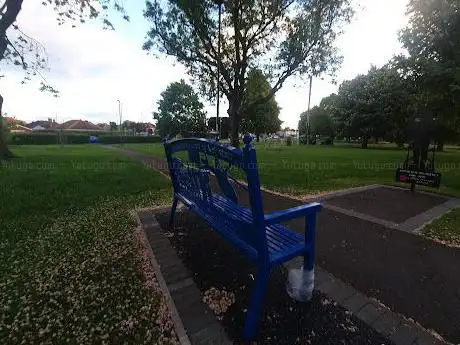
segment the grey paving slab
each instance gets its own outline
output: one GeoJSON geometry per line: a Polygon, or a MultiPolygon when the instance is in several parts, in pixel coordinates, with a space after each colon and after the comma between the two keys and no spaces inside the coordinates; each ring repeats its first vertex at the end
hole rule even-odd
{"type": "Polygon", "coordinates": [[[396,327],[396,330],[388,337],[398,345],[411,344],[418,339],[419,336],[415,325],[407,323],[402,323],[396,327]]]}
{"type": "Polygon", "coordinates": [[[402,317],[394,313],[389,310],[384,310],[379,318],[374,322],[373,327],[379,332],[387,336],[395,332],[397,326],[399,326],[403,321],[402,317]]]}
{"type": "Polygon", "coordinates": [[[362,307],[356,314],[357,317],[368,324],[373,325],[376,320],[383,315],[383,311],[373,303],[368,303],[362,307]]]}
{"type": "Polygon", "coordinates": [[[362,293],[358,292],[355,289],[355,293],[351,296],[343,301],[342,305],[352,313],[356,313],[357,312],[367,304],[369,303],[369,299],[364,295],[362,293]]]}

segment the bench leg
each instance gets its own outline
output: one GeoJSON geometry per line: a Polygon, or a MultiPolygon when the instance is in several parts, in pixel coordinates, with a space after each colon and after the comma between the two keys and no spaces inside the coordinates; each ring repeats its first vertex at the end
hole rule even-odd
{"type": "Polygon", "coordinates": [[[171,209],[170,217],[169,222],[169,227],[172,227],[174,222],[175,215],[178,202],[178,199],[175,197],[173,201],[173,203],[171,209]]]}
{"type": "Polygon", "coordinates": [[[304,254],[304,269],[311,270],[314,268],[315,262],[315,253],[316,245],[315,241],[316,237],[316,214],[312,214],[305,218],[305,243],[309,246],[309,250],[304,254]]]}
{"type": "Polygon", "coordinates": [[[270,271],[267,269],[262,268],[258,270],[252,294],[252,296],[248,310],[243,336],[245,340],[252,340],[255,336],[257,332],[260,316],[262,309],[262,305],[264,300],[268,282],[270,271]]]}

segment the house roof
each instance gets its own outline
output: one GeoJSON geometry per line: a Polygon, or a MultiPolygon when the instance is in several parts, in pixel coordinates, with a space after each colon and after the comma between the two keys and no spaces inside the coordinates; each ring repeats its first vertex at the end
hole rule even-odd
{"type": "MultiPolygon", "coordinates": [[[[39,126],[45,129],[50,129],[51,127],[52,122],[45,120],[37,120],[39,121],[34,121],[26,125],[30,128],[33,128],[39,126]]],[[[54,123],[54,126],[56,126],[56,123],[54,123]]]]}
{"type": "Polygon", "coordinates": [[[30,132],[33,130],[25,126],[18,124],[13,124],[11,125],[10,126],[10,130],[13,132],[30,132]]]}
{"type": "Polygon", "coordinates": [[[59,129],[68,130],[92,131],[101,131],[102,129],[96,125],[88,121],[82,120],[70,120],[58,126],[59,129]]]}

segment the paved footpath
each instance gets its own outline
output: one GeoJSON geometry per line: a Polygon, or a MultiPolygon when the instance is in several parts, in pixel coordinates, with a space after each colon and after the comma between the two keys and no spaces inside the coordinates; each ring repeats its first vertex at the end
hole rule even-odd
{"type": "MultiPolygon", "coordinates": [[[[368,296],[376,299],[394,311],[413,319],[427,329],[433,329],[447,340],[456,344],[460,342],[460,249],[447,247],[420,236],[396,229],[385,224],[362,219],[336,210],[333,204],[346,208],[346,202],[339,203],[336,197],[334,203],[324,200],[325,206],[319,217],[319,230],[317,236],[317,264],[336,277],[348,283],[354,288],[368,296]]],[[[300,205],[302,201],[263,191],[263,201],[266,212],[284,209],[300,205]]],[[[166,174],[167,166],[163,159],[131,151],[119,150],[124,154],[166,174]]],[[[304,231],[303,220],[295,220],[288,225],[300,233],[304,231]]],[[[246,204],[247,200],[239,190],[241,204],[246,204]]],[[[393,209],[396,219],[399,210],[393,209]]],[[[408,218],[401,214],[401,220],[408,218]]]]}

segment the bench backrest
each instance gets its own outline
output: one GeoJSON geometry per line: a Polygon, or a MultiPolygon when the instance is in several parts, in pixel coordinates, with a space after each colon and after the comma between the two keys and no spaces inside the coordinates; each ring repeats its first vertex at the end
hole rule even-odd
{"type": "Polygon", "coordinates": [[[184,195],[201,208],[213,207],[212,202],[212,193],[210,183],[210,175],[214,176],[220,188],[221,194],[230,202],[237,204],[238,198],[233,186],[243,180],[248,184],[242,187],[247,190],[253,221],[250,231],[254,231],[256,249],[261,259],[266,258],[267,254],[267,248],[264,221],[264,217],[256,155],[251,136],[245,136],[243,149],[237,148],[219,143],[218,141],[198,138],[188,138],[169,141],[165,140],[164,145],[173,186],[175,192],[184,195]]]}

